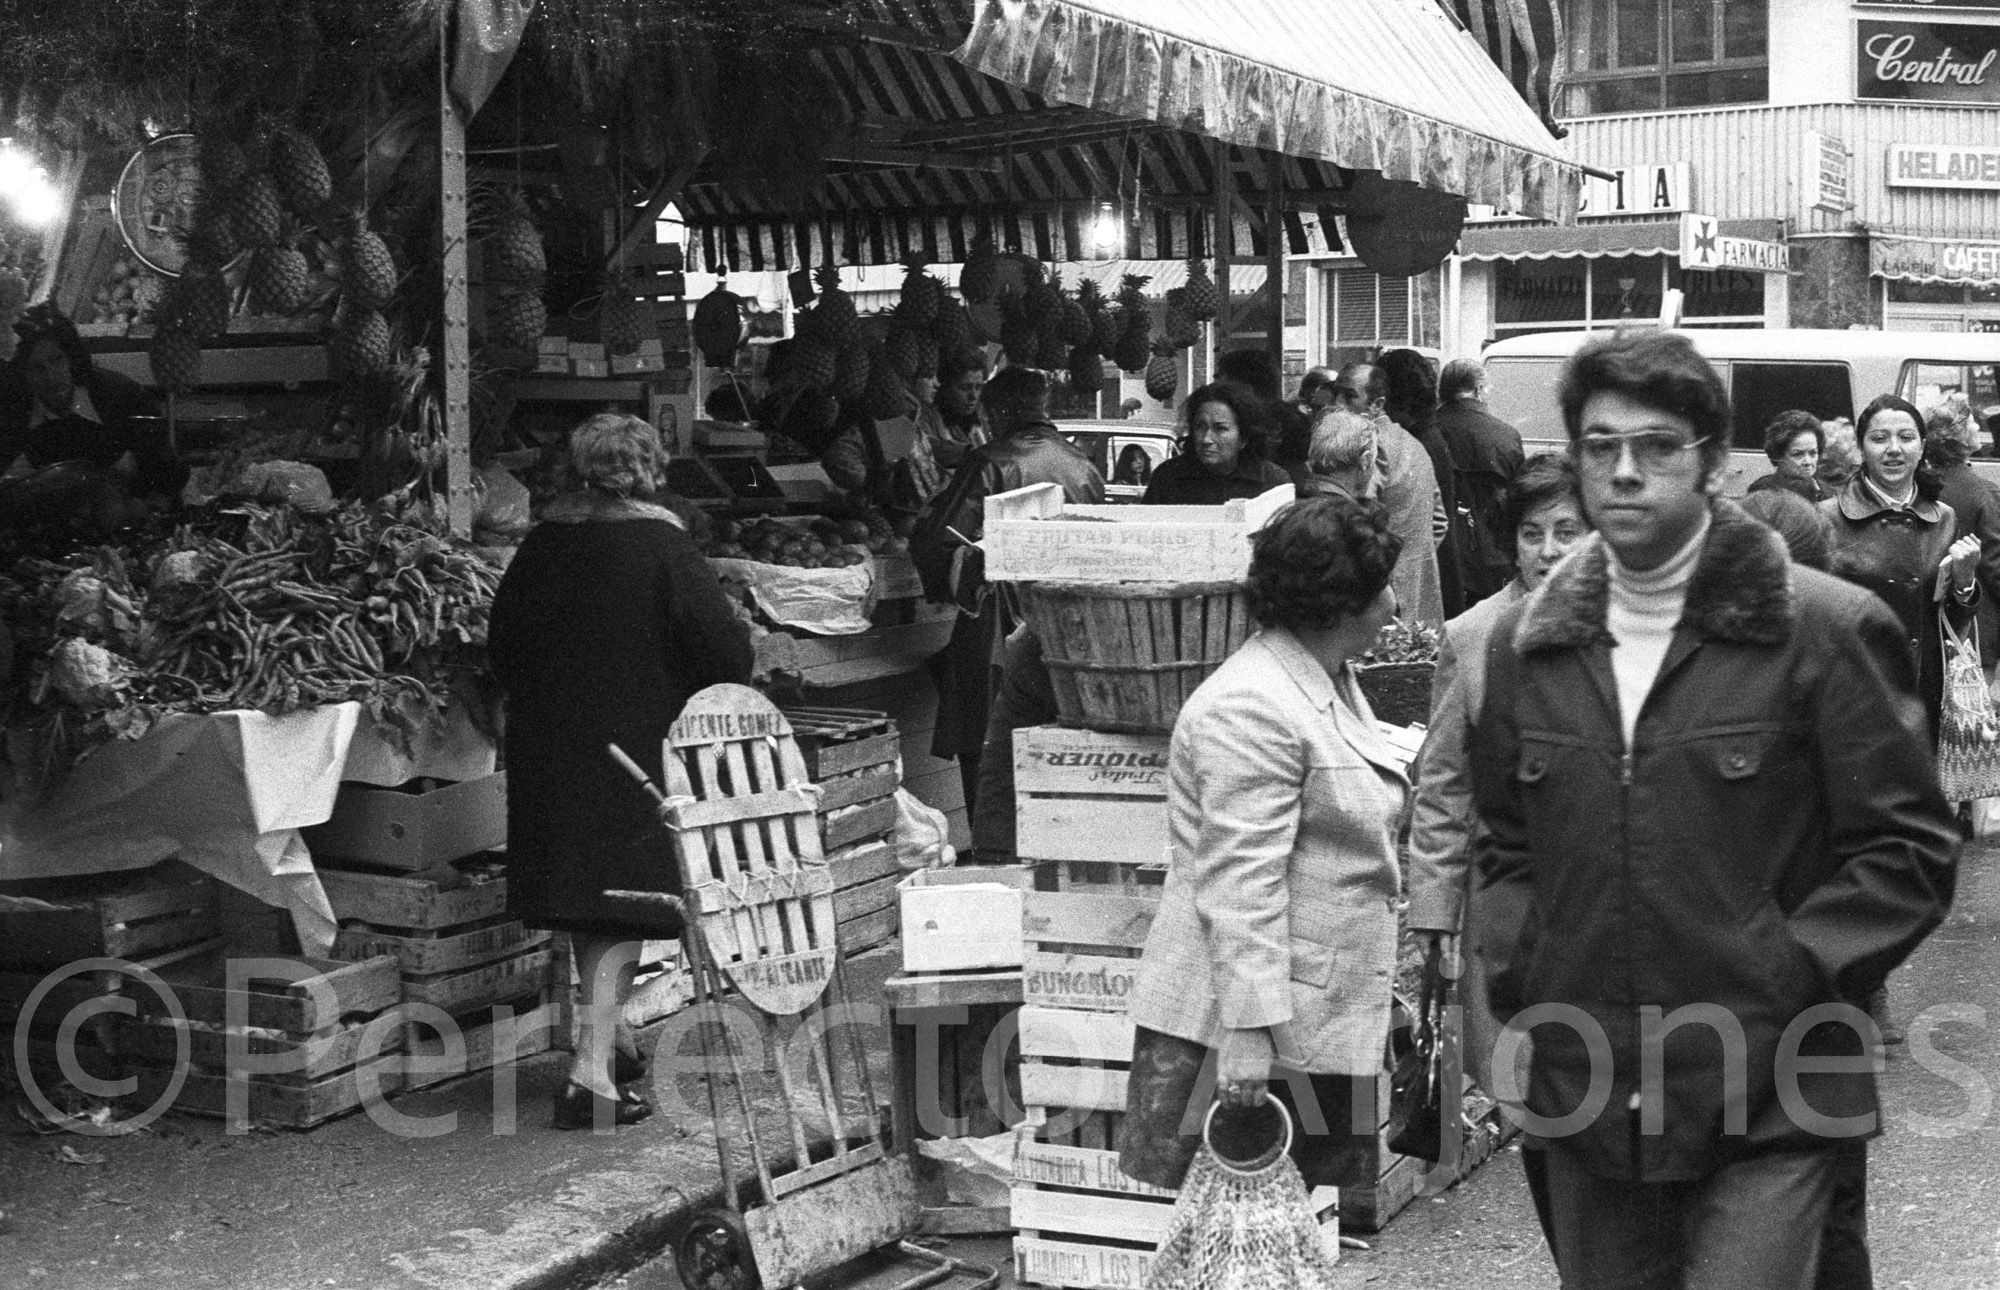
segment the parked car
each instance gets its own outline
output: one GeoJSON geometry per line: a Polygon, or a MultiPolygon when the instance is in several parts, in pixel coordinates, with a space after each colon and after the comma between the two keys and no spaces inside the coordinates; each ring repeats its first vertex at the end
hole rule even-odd
{"type": "MultiPolygon", "coordinates": [[[[1964,393],[1982,429],[2000,409],[2000,334],[1930,332],[1689,328],[1683,332],[1718,369],[1729,388],[1734,415],[1731,464],[1724,481],[1725,490],[1737,494],[1772,468],[1762,449],[1764,428],[1782,411],[1799,407],[1826,419],[1853,416],[1879,394],[1894,393],[1923,408],[1954,391],[1964,393]]],[[[1488,346],[1483,356],[1490,383],[1489,409],[1520,429],[1529,452],[1563,447],[1566,439],[1555,397],[1561,365],[1586,339],[1605,333],[1568,331],[1505,339],[1488,346]]],[[[1974,461],[1975,470],[2000,484],[2000,463],[1989,444],[1974,461]]]]}
{"type": "Polygon", "coordinates": [[[1123,420],[1058,420],[1057,429],[1088,455],[1107,481],[1107,500],[1114,502],[1138,502],[1142,497],[1153,470],[1176,451],[1180,429],[1174,424],[1123,420]]]}

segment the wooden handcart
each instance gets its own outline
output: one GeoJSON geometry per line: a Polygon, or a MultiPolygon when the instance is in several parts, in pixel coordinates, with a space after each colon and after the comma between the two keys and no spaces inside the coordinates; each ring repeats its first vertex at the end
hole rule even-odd
{"type": "Polygon", "coordinates": [[[677,1267],[688,1290],[742,1290],[793,1285],[867,1252],[898,1243],[917,1226],[917,1201],[907,1163],[887,1150],[865,1051],[852,1017],[830,1011],[847,1003],[829,872],[816,819],[818,796],[787,718],[755,689],[720,684],[695,695],[671,729],[663,751],[665,793],[618,748],[610,751],[657,799],[662,823],[674,836],[684,895],[620,891],[609,895],[679,924],[695,988],[703,1053],[727,1069],[740,1117],[732,1122],[718,1078],[707,1081],[724,1187],[724,1204],[697,1213],[674,1245],[677,1267]],[[766,1052],[805,1053],[803,1075],[782,1057],[772,1062],[783,1102],[780,1147],[761,1128],[740,1057],[721,1015],[720,1000],[729,993],[758,1026],[766,1052]],[[747,1148],[752,1178],[741,1177],[738,1132],[747,1148]],[[808,1120],[828,1127],[816,1141],[808,1120]]]}

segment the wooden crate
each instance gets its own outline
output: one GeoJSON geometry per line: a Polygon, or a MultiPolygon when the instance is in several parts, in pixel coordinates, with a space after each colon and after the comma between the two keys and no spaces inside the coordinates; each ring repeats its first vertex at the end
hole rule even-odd
{"type": "Polygon", "coordinates": [[[410,929],[400,933],[349,927],[337,933],[331,957],[347,960],[358,960],[385,954],[395,957],[405,976],[426,976],[469,969],[501,958],[531,950],[548,942],[550,933],[530,930],[518,921],[501,915],[467,924],[427,930],[410,929]]]}
{"type": "Polygon", "coordinates": [[[901,782],[898,758],[900,742],[894,722],[884,713],[866,709],[800,707],[782,709],[794,730],[809,776],[821,788],[818,810],[823,850],[831,857],[840,849],[886,837],[895,825],[894,795],[901,782]]]}
{"type": "Polygon", "coordinates": [[[552,1049],[565,1024],[565,1012],[558,1001],[545,996],[523,1000],[517,1010],[503,1021],[490,1007],[481,1020],[465,1019],[458,1028],[462,1048],[455,1053],[444,1037],[428,1024],[413,1022],[404,1028],[403,1084],[408,1089],[425,1088],[552,1049]],[[508,1046],[502,1032],[503,1025],[510,1031],[513,1042],[508,1046]]]}
{"type": "Polygon", "coordinates": [[[528,948],[473,967],[434,973],[401,975],[401,990],[405,1002],[429,1004],[457,1017],[506,1001],[547,994],[554,986],[554,954],[548,933],[532,933],[528,948]]]}
{"type": "Polygon", "coordinates": [[[169,862],[137,873],[54,883],[0,898],[0,963],[51,968],[92,957],[135,959],[213,938],[220,930],[215,880],[178,862],[169,862]]]}
{"type": "Polygon", "coordinates": [[[173,1085],[181,1039],[189,1045],[190,1061],[173,1105],[190,1113],[230,1117],[233,1125],[306,1128],[359,1107],[365,1099],[401,1088],[402,1021],[396,961],[387,955],[353,963],[292,956],[293,972],[231,983],[227,960],[209,954],[159,969],[185,1021],[149,991],[132,992],[137,1015],[126,1024],[119,1040],[143,1100],[163,1095],[173,1085]],[[279,1069],[260,1069],[265,1059],[283,1059],[279,1069]],[[255,1055],[257,1064],[240,1063],[239,1055],[255,1055]]]}
{"type": "Polygon", "coordinates": [[[345,870],[320,864],[317,869],[335,918],[344,925],[357,920],[379,930],[438,933],[449,928],[458,928],[500,916],[506,909],[506,885],[503,867],[490,861],[456,866],[466,879],[464,885],[446,886],[426,877],[345,870]]]}
{"type": "Polygon", "coordinates": [[[989,496],[984,504],[985,575],[990,580],[1039,580],[1119,582],[1222,582],[1239,580],[1248,572],[1250,538],[1270,516],[1294,499],[1289,483],[1249,499],[1235,499],[1218,506],[1178,506],[1080,505],[1067,502],[1059,486],[1039,484],[989,496]]]}
{"type": "Polygon", "coordinates": [[[1055,861],[1150,867],[1164,865],[1167,845],[1166,780],[1169,740],[1164,736],[1116,734],[1054,726],[1019,728],[1013,736],[1016,791],[1017,853],[1024,862],[1055,861]]]}

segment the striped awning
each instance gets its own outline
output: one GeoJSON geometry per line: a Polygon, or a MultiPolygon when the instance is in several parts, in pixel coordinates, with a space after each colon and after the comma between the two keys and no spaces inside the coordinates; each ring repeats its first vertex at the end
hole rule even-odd
{"type": "MultiPolygon", "coordinates": [[[[1680,227],[1678,218],[1662,220],[1605,223],[1560,227],[1522,223],[1467,226],[1460,239],[1459,256],[1467,261],[1503,261],[1679,255],[1680,227]]],[[[1782,221],[1766,219],[1719,220],[1719,231],[1727,236],[1779,242],[1785,237],[1782,221]]]]}
{"type": "MultiPolygon", "coordinates": [[[[1227,55],[1248,98],[1269,105],[1278,86],[1292,86],[1284,121],[1232,103],[1229,134],[1119,102],[1080,104],[1019,80],[987,74],[978,59],[1002,53],[1040,68],[1034,48],[993,28],[975,41],[973,17],[1048,6],[990,0],[856,0],[854,21],[811,42],[808,54],[840,100],[829,105],[872,141],[829,159],[827,180],[809,201],[778,211],[723,173],[698,172],[677,204],[695,236],[691,267],[742,272],[822,263],[892,263],[916,249],[941,262],[960,261],[980,234],[1043,260],[1091,259],[1093,224],[1108,213],[1123,231],[1119,254],[1137,260],[1268,253],[1265,215],[1274,186],[1282,193],[1278,233],[1293,254],[1313,249],[1307,216],[1331,231],[1351,168],[1380,169],[1516,210],[1572,210],[1578,173],[1476,44],[1428,0],[1348,0],[1334,25],[1300,0],[1259,0],[1259,51],[1227,55]],[[1337,91],[1333,73],[1285,63],[1287,45],[1307,35],[1317,48],[1345,43],[1367,84],[1337,91]],[[1221,229],[1212,224],[1218,157],[1209,137],[1223,138],[1219,161],[1240,201],[1221,229]],[[1449,105],[1450,120],[1382,102],[1384,93],[1449,105]],[[1490,115],[1501,138],[1469,125],[1490,115]],[[1512,139],[1537,133],[1543,155],[1512,139]],[[1312,142],[1350,135],[1359,141],[1323,148],[1312,142]],[[1309,120],[1314,109],[1339,112],[1334,118],[1309,120]],[[1376,60],[1356,58],[1365,38],[1376,60]]],[[[1192,59],[1197,36],[1215,25],[1204,0],[1124,0],[1124,9],[1169,14],[1181,35],[1161,36],[1159,47],[1192,59]]]]}
{"type": "Polygon", "coordinates": [[[1556,122],[1556,112],[1563,85],[1564,28],[1559,0],[1438,0],[1439,4],[1468,31],[1555,137],[1563,138],[1567,130],[1556,122]]]}

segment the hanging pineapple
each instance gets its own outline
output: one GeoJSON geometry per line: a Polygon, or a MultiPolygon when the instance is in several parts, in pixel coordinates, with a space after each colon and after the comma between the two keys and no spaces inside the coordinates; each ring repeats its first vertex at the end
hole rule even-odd
{"type": "Polygon", "coordinates": [[[1019,297],[1004,296],[1001,303],[1003,315],[1000,338],[1006,357],[1010,363],[1023,366],[1032,366],[1039,351],[1041,333],[1027,316],[1019,297]]]}
{"type": "Polygon", "coordinates": [[[954,350],[972,343],[973,330],[971,317],[965,305],[957,300],[946,297],[929,332],[941,349],[947,351],[954,350]]]}
{"type": "Polygon", "coordinates": [[[357,380],[380,374],[390,367],[392,360],[391,341],[387,321],[379,311],[342,307],[335,320],[335,333],[328,345],[335,369],[345,380],[357,380]]]}
{"type": "Polygon", "coordinates": [[[1074,297],[1064,291],[1060,293],[1060,332],[1065,343],[1070,346],[1087,345],[1093,338],[1093,323],[1080,298],[1084,287],[1095,287],[1087,278],[1079,286],[1079,295],[1074,297]]]}
{"type": "Polygon", "coordinates": [[[1206,263],[1199,256],[1188,259],[1188,279],[1185,289],[1185,307],[1189,316],[1196,322],[1209,322],[1215,320],[1219,311],[1219,292],[1209,273],[1206,263]]]}
{"type": "Polygon", "coordinates": [[[800,320],[799,332],[832,351],[838,351],[852,345],[858,333],[859,319],[851,298],[841,287],[839,267],[827,262],[813,273],[819,289],[812,309],[800,320]]]}
{"type": "Polygon", "coordinates": [[[907,310],[910,321],[919,326],[926,327],[932,324],[945,299],[946,293],[942,283],[926,271],[931,259],[920,251],[911,251],[903,260],[907,273],[899,295],[899,309],[907,310]]]}
{"type": "Polygon", "coordinates": [[[958,285],[960,294],[967,303],[983,303],[993,300],[999,289],[999,259],[996,245],[990,235],[982,235],[974,243],[961,270],[958,285]]]}
{"type": "Polygon", "coordinates": [[[1170,344],[1163,340],[1155,343],[1150,360],[1145,365],[1144,385],[1149,396],[1162,403],[1170,401],[1177,387],[1179,363],[1177,352],[1170,344]]]}
{"type": "Polygon", "coordinates": [[[1190,315],[1186,304],[1187,292],[1185,288],[1172,288],[1165,295],[1166,304],[1164,334],[1168,344],[1178,349],[1191,347],[1200,337],[1200,324],[1190,315]]]}
{"type": "Polygon", "coordinates": [[[1089,346],[1101,355],[1108,355],[1115,346],[1119,332],[1118,319],[1108,306],[1101,289],[1095,281],[1087,279],[1080,284],[1078,291],[1078,301],[1091,323],[1091,332],[1088,342],[1089,346]]]}
{"type": "Polygon", "coordinates": [[[736,352],[744,339],[742,298],[728,289],[724,278],[718,280],[717,286],[697,303],[691,325],[693,337],[705,363],[713,367],[726,368],[733,365],[736,352]]]}
{"type": "Polygon", "coordinates": [[[284,238],[283,211],[278,187],[270,174],[260,171],[249,173],[236,188],[231,220],[236,241],[250,248],[279,246],[284,238]]]}
{"type": "Polygon", "coordinates": [[[1069,348],[1065,343],[1058,319],[1051,318],[1037,333],[1038,338],[1034,366],[1049,371],[1062,370],[1067,364],[1069,348]]]}
{"type": "Polygon", "coordinates": [[[1103,380],[1103,358],[1096,350],[1080,345],[1070,349],[1066,365],[1072,389],[1081,397],[1095,400],[1101,392],[1103,380]]]}
{"type": "Polygon", "coordinates": [[[190,261],[184,266],[182,274],[167,290],[160,303],[163,323],[172,329],[183,331],[198,344],[210,342],[225,334],[231,312],[232,294],[228,284],[218,269],[198,261],[190,261]]]}
{"type": "Polygon", "coordinates": [[[1039,329],[1051,324],[1060,326],[1060,316],[1061,299],[1058,286],[1043,280],[1036,280],[1027,286],[1022,297],[1022,310],[1032,325],[1039,329]]]}
{"type": "Polygon", "coordinates": [[[905,381],[914,380],[918,374],[920,361],[920,332],[906,320],[892,313],[891,324],[885,339],[882,356],[886,365],[905,381]]]}
{"type": "Polygon", "coordinates": [[[868,387],[871,364],[870,352],[858,335],[853,342],[837,351],[832,391],[844,406],[861,401],[868,387]]]}
{"type": "Polygon", "coordinates": [[[887,420],[908,414],[912,410],[913,400],[903,379],[885,358],[884,348],[878,348],[870,353],[865,387],[861,395],[861,406],[871,419],[887,420]]]}
{"type": "Polygon", "coordinates": [[[156,383],[161,389],[174,394],[186,393],[201,384],[202,356],[199,344],[185,331],[175,327],[163,327],[153,337],[148,350],[149,368],[156,383]]]}
{"type": "Polygon", "coordinates": [[[332,196],[332,182],[327,164],[319,148],[309,135],[293,126],[279,125],[271,131],[269,143],[270,170],[279,192],[290,209],[302,219],[313,220],[332,196]]]}
{"type": "Polygon", "coordinates": [[[252,254],[249,279],[252,308],[259,313],[292,316],[305,311],[311,303],[313,294],[310,267],[304,254],[292,246],[261,247],[252,254]]]}
{"type": "Polygon", "coordinates": [[[1123,277],[1118,295],[1119,307],[1119,334],[1109,354],[1123,371],[1137,372],[1147,367],[1151,347],[1150,326],[1150,308],[1143,292],[1144,285],[1150,280],[1149,276],[1128,274],[1123,277]]]}
{"type": "Polygon", "coordinates": [[[935,340],[925,335],[919,335],[917,343],[918,375],[935,375],[939,369],[940,359],[939,348],[935,340]]]}
{"type": "Polygon", "coordinates": [[[498,293],[493,297],[489,310],[487,337],[492,344],[506,349],[533,351],[547,328],[547,309],[538,294],[529,290],[512,290],[498,293]]]}
{"type": "Polygon", "coordinates": [[[648,330],[646,311],[636,298],[635,287],[628,276],[619,273],[607,276],[599,302],[598,317],[600,338],[610,351],[627,355],[636,349],[648,330]]]}
{"type": "Polygon", "coordinates": [[[832,386],[837,374],[838,353],[817,337],[801,336],[796,340],[785,370],[786,383],[794,388],[811,389],[825,389],[832,386]]]}
{"type": "Polygon", "coordinates": [[[355,208],[346,217],[347,230],[341,245],[342,298],[344,302],[366,309],[381,310],[389,304],[399,280],[394,261],[383,239],[369,228],[365,212],[355,208]]]}
{"type": "Polygon", "coordinates": [[[539,287],[546,275],[546,259],[542,237],[531,217],[525,197],[517,190],[510,190],[503,199],[498,219],[483,245],[485,275],[489,282],[539,287]]]}

